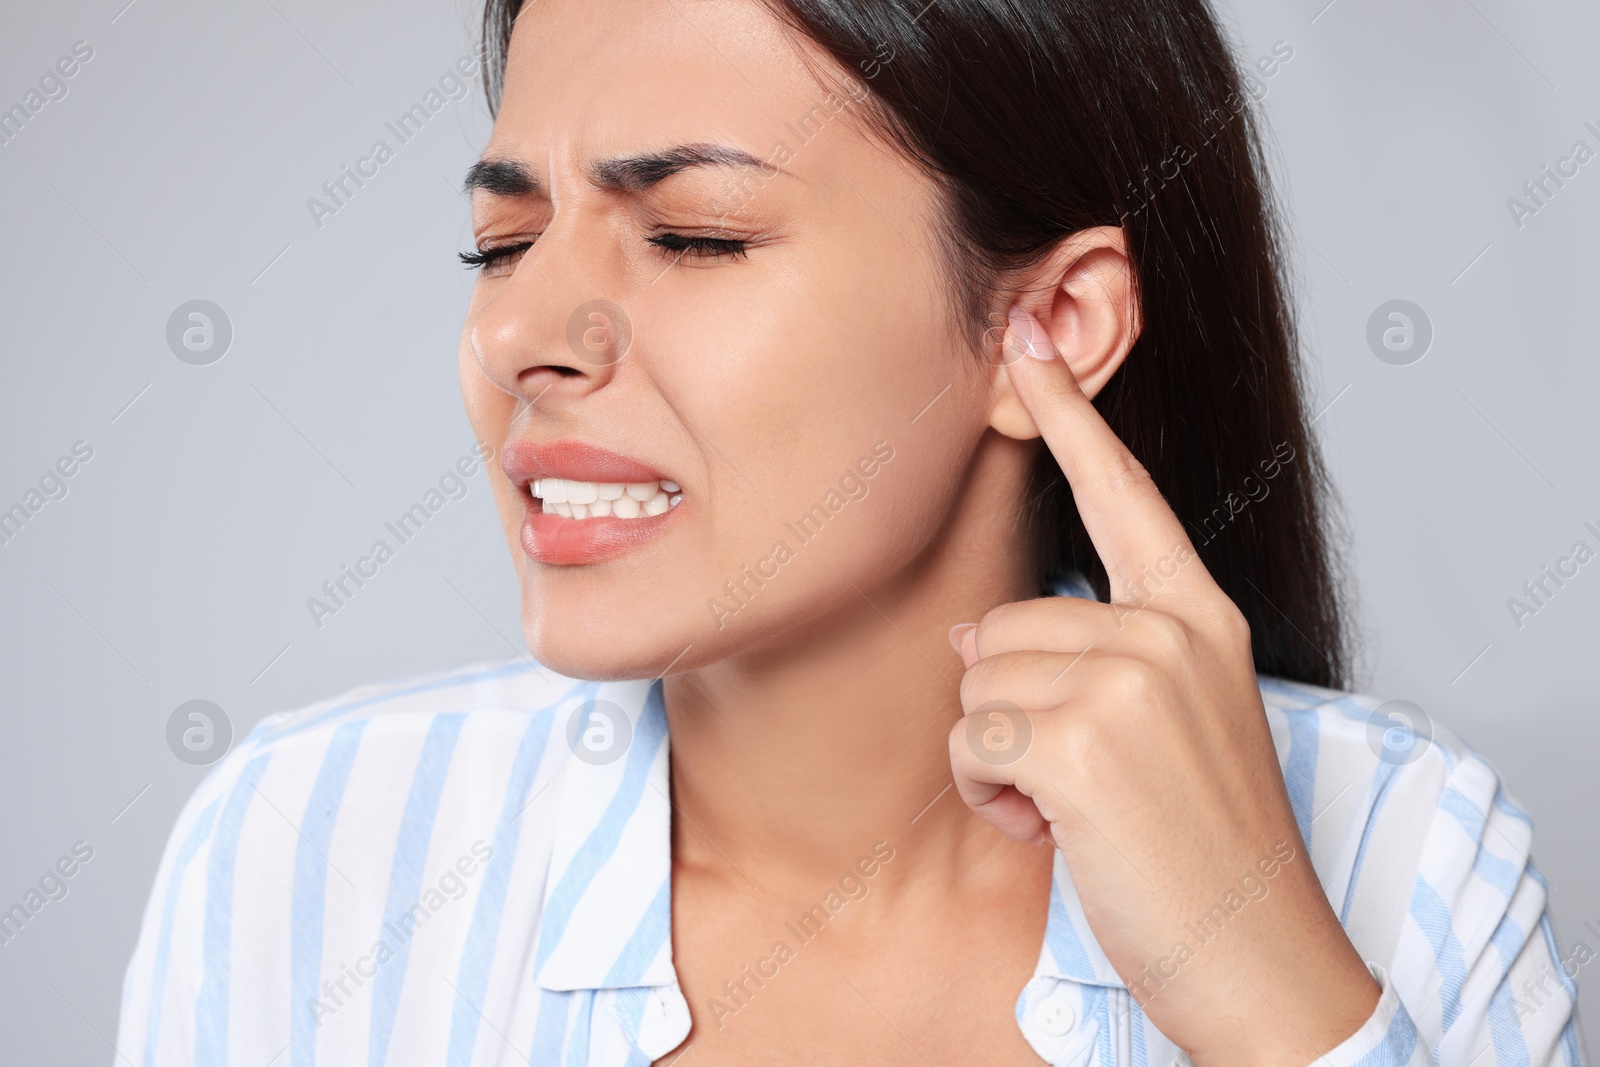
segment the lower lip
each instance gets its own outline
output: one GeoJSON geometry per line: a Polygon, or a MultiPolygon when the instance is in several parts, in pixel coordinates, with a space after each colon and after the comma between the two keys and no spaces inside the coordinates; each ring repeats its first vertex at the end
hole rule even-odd
{"type": "Polygon", "coordinates": [[[595,563],[616,557],[647,542],[661,533],[678,507],[672,507],[660,515],[631,518],[599,517],[576,519],[542,511],[542,502],[529,496],[521,531],[521,542],[527,556],[536,562],[554,565],[577,565],[595,563]]]}

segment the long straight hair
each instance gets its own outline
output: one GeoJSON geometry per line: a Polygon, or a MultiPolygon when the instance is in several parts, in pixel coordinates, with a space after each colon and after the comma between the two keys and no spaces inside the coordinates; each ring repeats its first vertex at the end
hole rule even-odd
{"type": "MultiPolygon", "coordinates": [[[[1034,266],[1066,237],[1090,226],[1121,226],[1129,243],[1143,326],[1123,365],[1095,399],[1096,408],[1143,464],[1186,529],[1207,569],[1249,621],[1256,672],[1335,689],[1347,684],[1340,565],[1327,530],[1329,483],[1304,413],[1298,339],[1290,311],[1281,225],[1265,181],[1266,169],[1251,90],[1260,83],[1242,78],[1205,0],[763,0],[779,19],[830,57],[838,67],[819,76],[848,77],[866,87],[865,114],[870,128],[931,176],[944,197],[941,239],[956,313],[976,346],[1005,278],[1034,266]]],[[[1075,569],[1107,600],[1110,584],[1054,458],[1042,448],[1025,508],[1042,583],[1075,569]]],[[[525,0],[486,0],[483,23],[488,107],[497,112],[511,30],[525,0]]]]}

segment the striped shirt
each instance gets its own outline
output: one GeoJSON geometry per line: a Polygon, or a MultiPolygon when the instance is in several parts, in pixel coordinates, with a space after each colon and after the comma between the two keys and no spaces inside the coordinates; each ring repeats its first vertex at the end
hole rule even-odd
{"type": "MultiPolygon", "coordinates": [[[[355,690],[338,698],[264,719],[207,776],[180,814],[162,859],[122,990],[117,1062],[144,1065],[447,1067],[526,1064],[647,1067],[687,1037],[691,1014],[672,965],[667,723],[660,683],[572,681],[520,659],[355,690]]],[[[1530,861],[1531,821],[1506,793],[1491,767],[1445,729],[1394,742],[1381,701],[1264,677],[1259,683],[1296,818],[1316,872],[1346,931],[1383,990],[1373,1017],[1319,1065],[1580,1066],[1572,959],[1562,959],[1546,910],[1547,883],[1530,861]]],[[[1058,851],[1039,963],[1016,999],[1015,1024],[1043,1061],[1055,1065],[1166,1067],[1189,1062],[1140,1010],[1164,983],[1161,964],[1125,985],[1098,946],[1058,851]]],[[[1232,893],[1211,914],[1217,927],[1249,900],[1232,893]]],[[[1203,920],[1184,934],[1195,949],[1215,930],[1203,920]]],[[[1054,592],[1092,597],[1080,578],[1054,592]]]]}

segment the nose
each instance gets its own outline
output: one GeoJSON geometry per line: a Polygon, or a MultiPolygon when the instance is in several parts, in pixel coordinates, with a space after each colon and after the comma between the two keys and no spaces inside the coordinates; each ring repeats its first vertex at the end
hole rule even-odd
{"type": "Polygon", "coordinates": [[[564,241],[552,228],[522,255],[510,275],[494,282],[495,292],[480,306],[467,336],[483,373],[500,389],[530,404],[536,398],[579,397],[602,387],[613,378],[632,344],[632,325],[624,308],[601,294],[607,289],[581,262],[585,243],[592,256],[596,242],[564,241]],[[559,279],[552,268],[560,264],[559,279]]]}

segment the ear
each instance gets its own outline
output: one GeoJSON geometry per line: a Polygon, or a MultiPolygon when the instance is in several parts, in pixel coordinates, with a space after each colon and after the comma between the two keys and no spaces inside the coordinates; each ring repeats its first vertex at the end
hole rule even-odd
{"type": "MultiPolygon", "coordinates": [[[[1085,395],[1094,398],[1119,368],[1139,335],[1141,323],[1135,284],[1124,233],[1119,227],[1103,226],[1079,231],[1066,238],[1036,268],[1007,287],[1015,302],[1043,322],[1059,354],[1066,360],[1085,395]]],[[[1023,441],[1041,435],[1011,384],[1005,364],[1022,356],[1003,345],[1003,327],[991,329],[986,337],[991,385],[990,426],[1005,436],[1023,441]]],[[[999,322],[1004,323],[1009,305],[998,310],[999,322]]]]}

